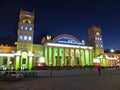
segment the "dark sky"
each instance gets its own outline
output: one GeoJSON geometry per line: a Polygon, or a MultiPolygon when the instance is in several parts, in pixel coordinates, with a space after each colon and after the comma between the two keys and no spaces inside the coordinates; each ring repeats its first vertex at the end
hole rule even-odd
{"type": "Polygon", "coordinates": [[[95,25],[100,25],[102,29],[102,33],[104,46],[105,49],[109,48],[113,48],[120,49],[120,36],[119,38],[120,32],[120,1],[118,0],[0,0],[0,43],[7,43],[11,45],[14,44],[15,41],[17,41],[17,31],[19,18],[19,14],[21,6],[22,6],[24,10],[29,11],[33,11],[31,10],[35,9],[35,26],[34,39],[34,43],[39,44],[41,40],[42,37],[47,34],[47,33],[52,35],[52,37],[54,37],[60,34],[70,34],[80,39],[80,40],[85,39],[87,43],[88,39],[88,34],[87,32],[89,27],[94,24],[95,25]]]}

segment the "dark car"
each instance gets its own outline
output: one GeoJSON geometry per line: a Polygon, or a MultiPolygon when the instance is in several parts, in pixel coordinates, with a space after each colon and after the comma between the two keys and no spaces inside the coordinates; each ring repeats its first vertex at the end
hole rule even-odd
{"type": "Polygon", "coordinates": [[[20,80],[22,80],[24,78],[23,74],[20,74],[16,72],[7,71],[2,75],[1,79],[7,81],[20,80]]]}

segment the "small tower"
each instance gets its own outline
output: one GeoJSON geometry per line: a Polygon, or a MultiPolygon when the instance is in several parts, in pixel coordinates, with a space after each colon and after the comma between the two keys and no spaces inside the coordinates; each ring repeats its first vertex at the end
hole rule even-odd
{"type": "Polygon", "coordinates": [[[101,27],[99,26],[94,25],[92,26],[88,29],[88,42],[89,46],[93,46],[94,47],[95,57],[96,57],[104,53],[103,43],[101,31],[101,27]]]}
{"type": "Polygon", "coordinates": [[[34,13],[35,15],[34,11],[32,12],[25,11],[22,9],[21,8],[19,17],[18,30],[18,35],[17,46],[17,50],[25,50],[32,51],[33,42],[34,28],[34,15],[35,17],[34,13]]]}

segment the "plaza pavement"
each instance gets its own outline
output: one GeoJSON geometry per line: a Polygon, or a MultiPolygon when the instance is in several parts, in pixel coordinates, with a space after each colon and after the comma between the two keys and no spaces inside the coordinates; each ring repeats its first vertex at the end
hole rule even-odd
{"type": "Polygon", "coordinates": [[[52,78],[51,76],[51,72],[49,71],[39,71],[38,73],[40,74],[39,77],[34,78],[30,77],[28,77],[21,81],[11,81],[7,82],[3,81],[0,81],[0,90],[120,90],[120,70],[118,69],[105,69],[101,70],[101,74],[100,76],[97,69],[90,70],[88,69],[86,70],[73,70],[61,71],[63,70],[56,71],[52,71],[52,78]]]}

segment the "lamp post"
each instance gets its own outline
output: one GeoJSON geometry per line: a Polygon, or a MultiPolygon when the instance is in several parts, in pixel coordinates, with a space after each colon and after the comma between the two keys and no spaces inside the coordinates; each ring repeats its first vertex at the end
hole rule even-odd
{"type": "Polygon", "coordinates": [[[52,78],[52,62],[50,62],[50,75],[52,78]]]}

